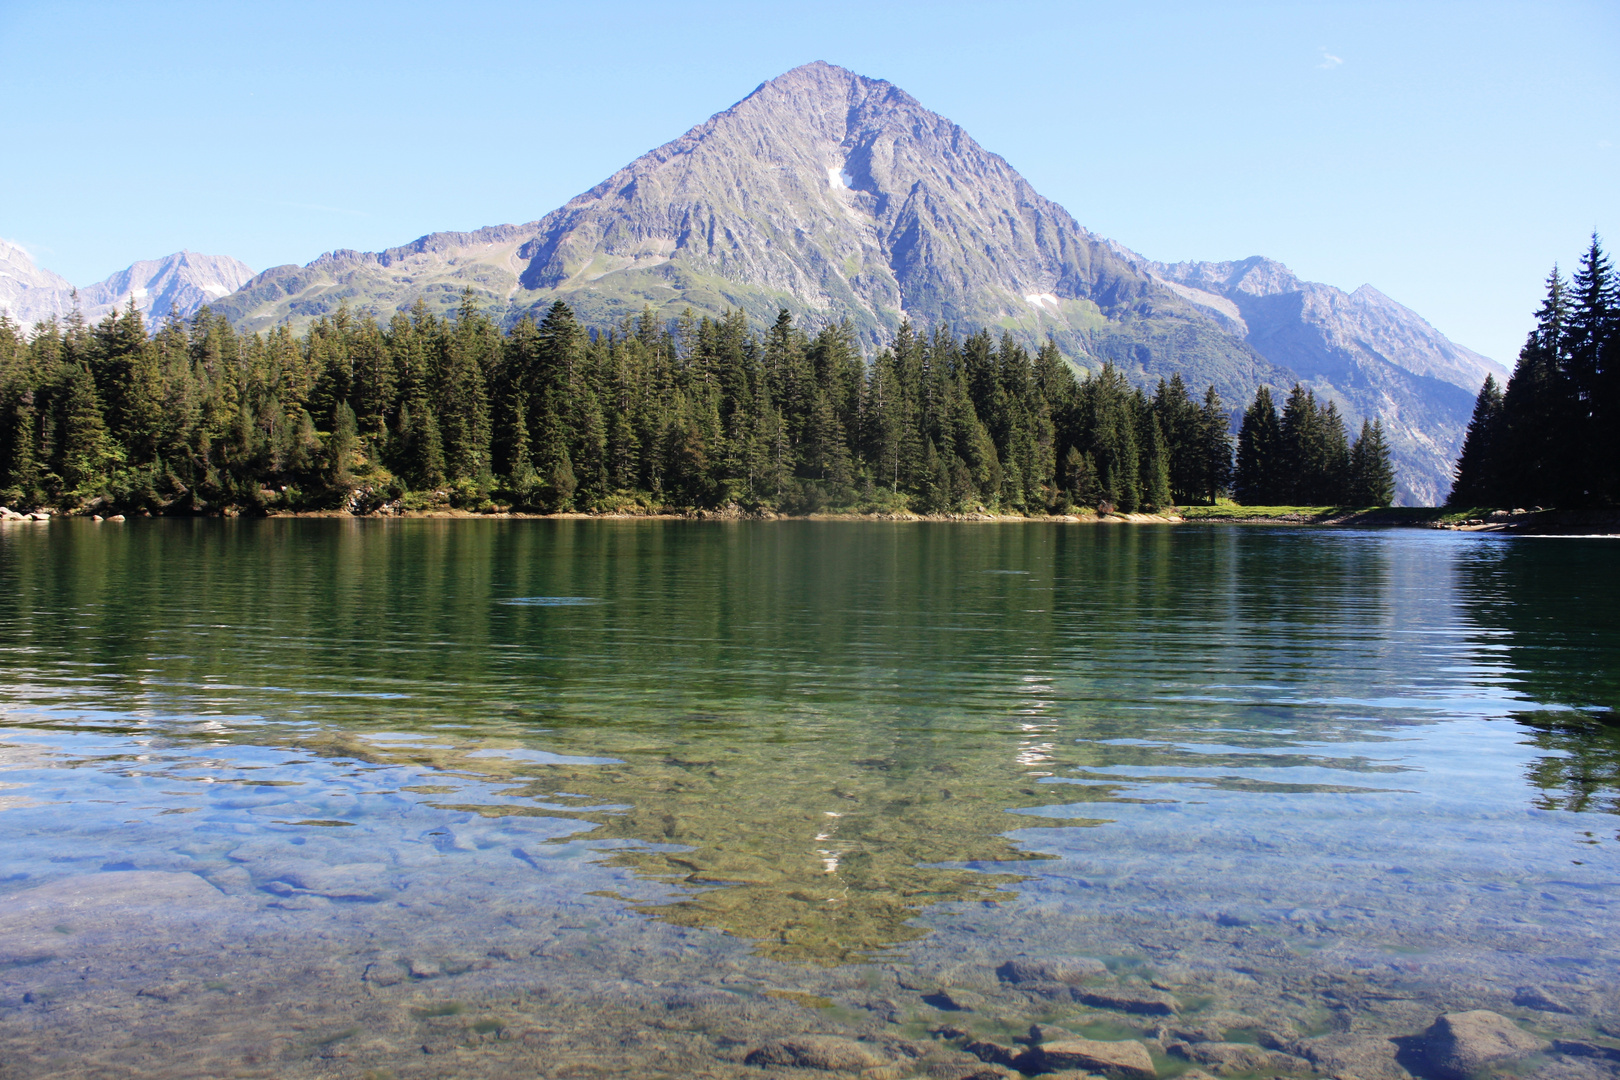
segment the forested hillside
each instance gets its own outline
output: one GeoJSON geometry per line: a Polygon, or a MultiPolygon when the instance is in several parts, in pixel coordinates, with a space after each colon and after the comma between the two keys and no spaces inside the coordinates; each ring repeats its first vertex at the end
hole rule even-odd
{"type": "Polygon", "coordinates": [[[188,323],[173,319],[152,336],[133,308],[90,327],[80,316],[40,325],[30,339],[0,319],[0,494],[13,505],[132,509],[158,513],[449,505],[472,509],[639,511],[728,505],[793,512],[840,508],[1047,513],[1087,507],[1135,511],[1212,497],[1226,485],[1232,457],[1226,409],[1212,387],[1195,401],[1177,376],[1150,398],[1109,366],[1079,382],[1051,342],[1032,354],[1010,336],[919,334],[906,323],[870,365],[864,361],[847,323],[806,336],[785,312],[761,333],[739,312],[660,323],[647,312],[607,334],[587,334],[563,302],[503,332],[469,294],[454,317],[438,318],[422,307],[382,324],[341,310],[295,337],[287,326],[244,337],[206,309],[188,323]]]}

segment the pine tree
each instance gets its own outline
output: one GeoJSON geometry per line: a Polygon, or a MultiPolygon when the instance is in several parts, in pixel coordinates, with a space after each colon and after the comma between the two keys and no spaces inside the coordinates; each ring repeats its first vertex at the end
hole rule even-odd
{"type": "Polygon", "coordinates": [[[1244,415],[1239,434],[1234,481],[1234,496],[1239,503],[1247,505],[1273,505],[1281,501],[1278,477],[1284,465],[1281,424],[1268,387],[1262,386],[1257,390],[1255,399],[1244,415]]]}
{"type": "Polygon", "coordinates": [[[1360,433],[1349,455],[1349,475],[1345,501],[1354,506],[1387,506],[1393,502],[1395,491],[1395,476],[1390,453],[1380,421],[1364,421],[1360,433]]]}
{"type": "Polygon", "coordinates": [[[1498,492],[1502,489],[1500,451],[1505,434],[1503,419],[1503,395],[1492,375],[1488,374],[1477,398],[1462,450],[1456,465],[1454,482],[1447,499],[1447,506],[1478,506],[1495,505],[1502,500],[1498,492]]]}
{"type": "Polygon", "coordinates": [[[1613,326],[1620,303],[1620,286],[1595,232],[1571,283],[1571,299],[1564,354],[1564,374],[1557,472],[1563,482],[1557,501],[1569,505],[1583,505],[1600,501],[1611,484],[1607,468],[1616,434],[1612,428],[1605,428],[1604,373],[1606,346],[1612,354],[1613,326]]]}
{"type": "Polygon", "coordinates": [[[352,487],[354,478],[351,469],[358,440],[357,435],[358,426],[355,414],[346,401],[339,400],[333,407],[331,422],[331,433],[324,448],[326,468],[326,483],[334,489],[344,489],[352,487]]]}
{"type": "Polygon", "coordinates": [[[75,363],[68,366],[64,374],[62,432],[56,469],[68,493],[77,497],[88,496],[93,485],[104,478],[104,471],[114,456],[93,377],[86,366],[75,363]]]}
{"type": "Polygon", "coordinates": [[[1214,506],[1219,495],[1231,482],[1233,465],[1231,440],[1228,415],[1215,387],[1211,385],[1197,414],[1195,432],[1189,452],[1194,464],[1189,474],[1194,485],[1190,490],[1191,494],[1207,498],[1209,504],[1214,506]]]}
{"type": "Polygon", "coordinates": [[[1164,510],[1172,505],[1170,481],[1169,450],[1157,417],[1145,400],[1138,397],[1138,444],[1140,448],[1140,503],[1143,509],[1154,511],[1164,510]]]}
{"type": "Polygon", "coordinates": [[[1503,398],[1502,492],[1508,501],[1521,506],[1554,504],[1566,486],[1557,467],[1565,447],[1561,427],[1568,421],[1564,409],[1570,398],[1565,389],[1566,356],[1571,305],[1566,284],[1555,266],[1547,281],[1547,295],[1536,315],[1538,321],[1523,347],[1503,398]]]}
{"type": "Polygon", "coordinates": [[[1180,373],[1176,372],[1167,380],[1161,378],[1153,402],[1153,407],[1163,430],[1170,454],[1170,478],[1174,499],[1178,502],[1189,502],[1204,495],[1207,489],[1203,474],[1201,427],[1199,410],[1190,397],[1180,373]]]}

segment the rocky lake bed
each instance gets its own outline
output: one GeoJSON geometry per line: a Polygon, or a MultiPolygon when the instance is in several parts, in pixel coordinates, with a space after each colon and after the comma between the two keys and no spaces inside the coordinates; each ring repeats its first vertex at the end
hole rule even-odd
{"type": "Polygon", "coordinates": [[[0,577],[19,601],[0,635],[11,673],[0,690],[0,1077],[455,1077],[1272,1078],[1364,1080],[1620,1076],[1620,936],[1615,935],[1620,749],[1604,710],[1620,642],[1602,622],[1572,623],[1565,580],[1604,587],[1603,541],[1519,541],[1438,531],[957,529],[928,523],[402,522],[381,529],[329,521],[147,523],[111,532],[87,520],[8,532],[0,577]]]}

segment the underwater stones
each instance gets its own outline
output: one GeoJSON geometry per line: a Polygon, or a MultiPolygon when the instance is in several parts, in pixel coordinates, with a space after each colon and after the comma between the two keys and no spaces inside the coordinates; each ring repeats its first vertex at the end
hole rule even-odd
{"type": "Polygon", "coordinates": [[[404,981],[406,975],[395,966],[372,963],[367,965],[362,974],[362,981],[368,984],[383,987],[395,986],[404,981]]]}
{"type": "Polygon", "coordinates": [[[1513,1003],[1521,1007],[1546,1012],[1572,1014],[1574,1010],[1539,986],[1524,986],[1517,989],[1513,998],[1513,1003]]]}
{"type": "Polygon", "coordinates": [[[807,1035],[770,1041],[752,1050],[745,1058],[745,1064],[753,1066],[781,1066],[831,1071],[861,1072],[884,1067],[888,1062],[861,1043],[840,1037],[807,1035]]]}
{"type": "Polygon", "coordinates": [[[1173,995],[1163,991],[1129,988],[1105,989],[1076,989],[1072,993],[1074,1000],[1094,1008],[1107,1009],[1141,1015],[1171,1016],[1179,1014],[1181,1006],[1179,1000],[1173,995]]]}
{"type": "Polygon", "coordinates": [[[1030,1052],[1009,1047],[987,1040],[970,1041],[962,1047],[963,1051],[989,1064],[1012,1068],[1019,1068],[1021,1064],[1030,1064],[1027,1058],[1030,1052]]]}
{"type": "Polygon", "coordinates": [[[1397,1061],[1402,1048],[1391,1039],[1378,1035],[1340,1033],[1300,1040],[1286,1046],[1289,1052],[1308,1061],[1320,1072],[1345,1080],[1407,1080],[1411,1074],[1397,1061]]]}
{"type": "Polygon", "coordinates": [[[1168,1053],[1187,1061],[1208,1067],[1217,1075],[1240,1075],[1272,1070],[1290,1071],[1307,1067],[1307,1062],[1299,1057],[1249,1044],[1222,1042],[1199,1042],[1193,1043],[1175,1042],[1166,1047],[1168,1053]]]}
{"type": "Polygon", "coordinates": [[[385,865],[378,863],[356,863],[331,866],[314,864],[282,869],[277,878],[263,886],[267,890],[284,896],[292,893],[317,896],[340,902],[379,902],[388,888],[380,878],[388,871],[385,865]]]}
{"type": "Polygon", "coordinates": [[[983,996],[973,992],[955,988],[948,988],[924,996],[921,1000],[935,1008],[944,1011],[981,1011],[985,1008],[986,1000],[983,996]]]}
{"type": "Polygon", "coordinates": [[[1549,1043],[1525,1031],[1505,1017],[1485,1009],[1441,1015],[1425,1033],[1424,1046],[1428,1062],[1439,1075],[1454,1080],[1465,1080],[1491,1064],[1508,1061],[1547,1048],[1549,1043]]]}
{"type": "Polygon", "coordinates": [[[125,931],[129,926],[142,925],[149,934],[173,933],[178,924],[206,915],[240,910],[240,904],[197,875],[189,872],[144,871],[106,871],[58,879],[0,900],[0,954],[15,959],[36,954],[55,955],[63,940],[62,926],[75,934],[125,931]]]}
{"type": "Polygon", "coordinates": [[[1088,979],[1108,975],[1108,969],[1103,963],[1094,959],[1081,957],[1063,957],[1059,958],[1017,958],[1007,961],[997,968],[997,975],[1002,981],[1016,985],[1041,984],[1057,984],[1076,985],[1088,979]]]}
{"type": "Polygon", "coordinates": [[[1569,1057],[1599,1059],[1620,1065],[1620,1049],[1608,1047],[1582,1040],[1568,1039],[1557,1039],[1552,1042],[1552,1052],[1569,1057]]]}
{"type": "Polygon", "coordinates": [[[1141,1043],[1133,1040],[1110,1042],[1081,1039],[1070,1039],[1065,1041],[1043,1044],[1036,1048],[1041,1071],[1082,1070],[1101,1074],[1111,1080],[1155,1080],[1156,1072],[1147,1048],[1141,1043]]]}
{"type": "Polygon", "coordinates": [[[137,991],[135,996],[139,998],[147,998],[166,1003],[175,1001],[187,994],[192,988],[189,982],[165,982],[156,985],[143,988],[137,991]]]}

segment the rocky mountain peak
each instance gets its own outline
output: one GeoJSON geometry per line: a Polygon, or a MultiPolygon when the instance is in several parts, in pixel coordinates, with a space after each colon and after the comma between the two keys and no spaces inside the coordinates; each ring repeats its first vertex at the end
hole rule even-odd
{"type": "MultiPolygon", "coordinates": [[[[204,305],[215,303],[239,289],[253,277],[252,269],[234,258],[181,251],[157,260],[141,260],[95,284],[78,290],[78,304],[85,318],[93,323],[113,311],[122,310],[131,300],[150,323],[174,316],[187,319],[204,305]]],[[[64,278],[36,266],[24,250],[0,240],[0,309],[25,329],[46,320],[66,317],[74,307],[73,286],[64,278]]]]}
{"type": "Polygon", "coordinates": [[[885,346],[901,323],[1009,333],[1033,347],[1050,338],[1078,368],[1111,362],[1140,384],[1178,373],[1193,387],[1214,386],[1229,406],[1248,402],[1259,384],[1285,389],[1298,379],[1337,402],[1354,425],[1365,415],[1385,418],[1408,501],[1432,501],[1444,493],[1450,464],[1473,401],[1467,384],[1487,361],[1453,345],[1394,301],[1301,281],[1284,264],[1259,256],[1228,262],[1158,264],[1093,234],[962,129],[890,83],[817,60],[782,74],[535,222],[428,236],[379,253],[334,252],[310,264],[269,270],[220,305],[242,330],[262,330],[287,320],[299,327],[345,303],[386,316],[423,300],[432,311],[451,312],[469,288],[509,322],[564,299],[588,326],[613,327],[649,308],[660,318],[741,310],[757,326],[770,324],[784,307],[808,329],[847,318],[869,351],[885,346]]]}

